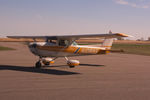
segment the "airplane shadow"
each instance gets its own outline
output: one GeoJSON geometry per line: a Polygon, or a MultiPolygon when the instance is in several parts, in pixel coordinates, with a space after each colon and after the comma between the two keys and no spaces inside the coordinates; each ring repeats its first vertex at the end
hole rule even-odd
{"type": "MultiPolygon", "coordinates": [[[[104,67],[106,65],[102,65],[92,64],[81,64],[78,66],[76,67],[84,66],[97,67],[104,67]]],[[[67,67],[67,65],[58,65],[60,66],[56,65],[53,65],[49,66],[44,66],[47,67],[67,67]]]]}
{"type": "Polygon", "coordinates": [[[0,70],[10,70],[21,71],[26,72],[39,73],[46,74],[59,75],[70,75],[79,74],[81,73],[73,72],[65,71],[53,69],[40,69],[32,67],[19,66],[7,65],[0,65],[0,70]]]}
{"type": "MultiPolygon", "coordinates": [[[[80,64],[80,65],[76,67],[84,66],[97,67],[104,67],[106,65],[102,65],[92,64],[82,64],[84,63],[80,64]]],[[[49,66],[43,66],[46,67],[69,67],[66,65],[51,65],[49,66]]]]}
{"type": "Polygon", "coordinates": [[[80,66],[85,66],[98,67],[104,67],[104,65],[91,64],[80,64],[80,66]]]}

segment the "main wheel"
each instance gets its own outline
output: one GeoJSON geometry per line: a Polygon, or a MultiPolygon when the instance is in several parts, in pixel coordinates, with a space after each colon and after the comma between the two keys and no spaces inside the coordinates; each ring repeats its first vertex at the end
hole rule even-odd
{"type": "Polygon", "coordinates": [[[51,64],[48,62],[43,64],[47,66],[51,64]]]}
{"type": "Polygon", "coordinates": [[[74,68],[76,66],[69,66],[70,68],[74,68]]]}
{"type": "Polygon", "coordinates": [[[41,62],[39,60],[37,63],[36,61],[35,67],[37,68],[41,68],[42,66],[41,62]]]}

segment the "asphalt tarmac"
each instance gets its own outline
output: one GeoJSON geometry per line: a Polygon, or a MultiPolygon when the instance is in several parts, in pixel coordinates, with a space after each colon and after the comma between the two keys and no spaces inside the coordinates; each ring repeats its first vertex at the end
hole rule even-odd
{"type": "Polygon", "coordinates": [[[81,65],[74,68],[70,68],[67,66],[64,58],[57,59],[54,64],[50,67],[46,67],[39,69],[34,68],[34,64],[39,58],[31,54],[26,45],[19,43],[0,42],[0,45],[4,45],[10,47],[16,48],[18,50],[4,51],[0,51],[0,100],[150,100],[150,56],[135,55],[127,54],[114,54],[116,53],[105,55],[84,56],[78,57],[71,57],[70,59],[80,60],[81,65]]]}

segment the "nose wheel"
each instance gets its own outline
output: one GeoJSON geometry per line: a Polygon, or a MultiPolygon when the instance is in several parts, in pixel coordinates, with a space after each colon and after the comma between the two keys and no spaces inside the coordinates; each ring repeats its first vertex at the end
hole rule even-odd
{"type": "Polygon", "coordinates": [[[74,68],[76,66],[69,66],[70,68],[74,68]]]}
{"type": "Polygon", "coordinates": [[[42,64],[40,60],[36,62],[35,65],[36,68],[41,68],[42,66],[42,64]]]}
{"type": "Polygon", "coordinates": [[[39,59],[35,64],[35,68],[39,68],[49,66],[51,66],[49,65],[54,63],[54,60],[56,60],[58,57],[53,58],[53,59],[51,58],[45,58],[39,57],[39,59]],[[43,66],[44,65],[46,66],[43,66]]]}

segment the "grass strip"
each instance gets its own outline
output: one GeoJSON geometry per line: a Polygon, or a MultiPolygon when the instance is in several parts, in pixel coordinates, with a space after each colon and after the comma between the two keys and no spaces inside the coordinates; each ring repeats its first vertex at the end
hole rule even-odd
{"type": "Polygon", "coordinates": [[[113,44],[112,49],[113,50],[123,50],[124,52],[123,53],[133,54],[146,55],[150,56],[150,44],[113,44]]]}
{"type": "Polygon", "coordinates": [[[0,46],[0,51],[11,50],[15,50],[15,49],[7,47],[0,46]]]}

